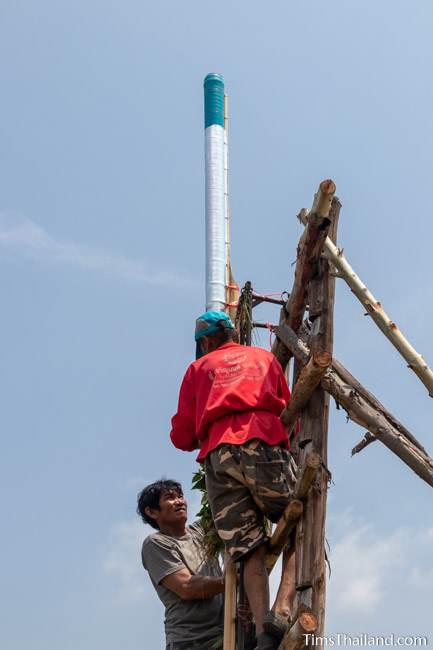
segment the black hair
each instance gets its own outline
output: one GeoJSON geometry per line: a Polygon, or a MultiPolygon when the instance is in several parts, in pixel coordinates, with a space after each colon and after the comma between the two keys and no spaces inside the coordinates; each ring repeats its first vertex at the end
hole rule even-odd
{"type": "MultiPolygon", "coordinates": [[[[212,342],[209,351],[212,351],[229,342],[239,343],[239,336],[237,330],[230,326],[225,319],[222,319],[217,322],[217,331],[211,334],[206,335],[206,338],[212,342]]],[[[202,346],[203,339],[201,338],[196,343],[196,359],[200,358],[206,354],[202,346]]]]}
{"type": "Polygon", "coordinates": [[[226,320],[221,320],[217,322],[218,330],[214,333],[208,336],[217,342],[219,346],[231,341],[238,342],[239,339],[237,330],[232,327],[228,324],[226,320]]]}
{"type": "Polygon", "coordinates": [[[148,524],[159,531],[159,526],[154,518],[148,516],[145,511],[146,507],[158,510],[160,509],[160,499],[162,495],[168,492],[173,491],[181,495],[183,495],[182,485],[178,482],[170,479],[161,479],[145,487],[137,496],[137,514],[142,518],[143,522],[148,524]]]}

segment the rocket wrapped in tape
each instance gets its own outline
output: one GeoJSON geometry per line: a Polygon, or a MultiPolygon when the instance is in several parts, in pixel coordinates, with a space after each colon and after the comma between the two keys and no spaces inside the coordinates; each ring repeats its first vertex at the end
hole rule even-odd
{"type": "Polygon", "coordinates": [[[236,304],[239,297],[239,288],[233,278],[230,255],[230,217],[228,195],[228,102],[224,89],[224,82],[222,76],[216,73],[206,75],[204,82],[205,126],[205,185],[206,207],[206,309],[228,311],[233,321],[236,313],[236,304]]]}
{"type": "Polygon", "coordinates": [[[224,82],[222,76],[212,72],[206,76],[204,82],[205,126],[205,207],[206,229],[206,310],[224,311],[226,307],[226,238],[225,205],[224,143],[224,82]]]}

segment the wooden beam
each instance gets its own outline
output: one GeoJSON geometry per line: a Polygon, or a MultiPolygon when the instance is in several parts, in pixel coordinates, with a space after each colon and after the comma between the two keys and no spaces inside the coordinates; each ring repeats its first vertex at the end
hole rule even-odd
{"type": "Polygon", "coordinates": [[[275,529],[269,542],[269,551],[266,558],[266,565],[269,572],[272,569],[280,554],[283,549],[288,543],[290,534],[300,517],[303,511],[303,504],[300,500],[292,499],[287,506],[282,516],[279,520],[275,529]]]}
{"type": "Polygon", "coordinates": [[[317,193],[315,195],[313,204],[311,212],[326,217],[329,215],[331,209],[332,201],[334,197],[336,190],[336,186],[333,180],[327,179],[320,183],[317,193]]]}
{"type": "Polygon", "coordinates": [[[226,296],[227,310],[230,317],[234,324],[237,311],[237,306],[239,301],[240,293],[240,289],[235,280],[232,271],[231,262],[230,257],[227,262],[228,284],[226,288],[226,296]]]}
{"type": "Polygon", "coordinates": [[[351,456],[352,454],[352,456],[358,453],[364,449],[369,445],[372,443],[377,441],[377,440],[376,436],[367,431],[363,439],[352,448],[351,456]]]}
{"type": "MultiPolygon", "coordinates": [[[[320,258],[330,225],[329,213],[332,199],[335,192],[335,184],[329,180],[321,182],[314,204],[316,210],[308,216],[307,226],[298,244],[297,257],[293,287],[286,305],[282,310],[280,322],[286,322],[294,331],[298,332],[305,311],[308,282],[317,271],[317,265],[320,258]]],[[[290,359],[290,352],[276,341],[273,346],[272,351],[284,368],[290,359]]]]}
{"type": "MultiPolygon", "coordinates": [[[[405,360],[408,366],[418,377],[426,387],[430,396],[433,397],[433,371],[426,362],[422,355],[414,348],[399,329],[395,323],[384,310],[381,304],[353,269],[345,257],[342,249],[338,248],[328,236],[324,243],[324,254],[338,271],[338,276],[345,280],[351,290],[361,303],[363,307],[378,327],[405,360]]],[[[308,210],[302,210],[298,216],[307,228],[309,223],[309,214],[308,210]]],[[[311,212],[314,212],[316,208],[314,203],[311,212]]]]}
{"type": "MultiPolygon", "coordinates": [[[[296,541],[297,590],[306,588],[311,589],[312,610],[317,618],[317,631],[320,636],[324,631],[326,592],[325,526],[329,473],[327,467],[329,396],[320,384],[315,388],[302,414],[301,429],[299,436],[300,456],[300,465],[313,452],[318,454],[321,461],[314,484],[309,491],[305,511],[296,541]]],[[[332,270],[328,261],[322,257],[317,264],[315,274],[310,278],[307,289],[307,296],[309,319],[312,323],[308,341],[312,357],[326,354],[331,361],[333,346],[333,319],[335,288],[335,278],[330,275],[332,270]]],[[[332,195],[326,203],[320,193],[315,199],[314,210],[321,204],[328,213],[330,222],[329,234],[332,239],[336,240],[338,222],[341,205],[338,199],[332,195]]],[[[312,641],[307,643],[304,637],[305,648],[314,648],[312,641]]]]}
{"type": "MultiPolygon", "coordinates": [[[[360,392],[346,380],[351,376],[349,372],[345,371],[344,378],[340,377],[338,370],[341,364],[336,365],[334,359],[331,367],[321,381],[322,385],[346,411],[349,418],[373,434],[417,474],[420,478],[433,487],[433,461],[418,441],[412,443],[415,439],[411,433],[411,438],[406,437],[405,432],[395,427],[396,418],[382,406],[378,409],[376,397],[371,403],[368,397],[371,393],[364,388],[360,392]]],[[[297,338],[296,334],[285,325],[281,325],[274,329],[275,334],[289,347],[300,363],[304,364],[308,361],[310,352],[306,345],[297,338]]],[[[355,385],[362,385],[357,381],[355,385]]]]}
{"type": "Polygon", "coordinates": [[[311,396],[314,390],[318,385],[327,369],[330,365],[333,357],[327,352],[319,351],[312,355],[307,363],[301,371],[297,380],[290,400],[281,415],[281,420],[286,425],[289,435],[301,412],[304,408],[311,396]]]}
{"type": "Polygon", "coordinates": [[[361,384],[337,359],[334,359],[332,365],[342,380],[349,384],[373,406],[377,411],[381,413],[391,422],[395,429],[401,433],[411,441],[416,446],[425,453],[427,454],[426,450],[421,444],[400,421],[391,414],[376,397],[361,384]]]}
{"type": "Polygon", "coordinates": [[[284,306],[286,303],[286,301],[280,298],[281,299],[274,298],[270,296],[259,294],[253,291],[253,307],[263,302],[284,306]]]}
{"type": "MultiPolygon", "coordinates": [[[[271,572],[278,558],[281,551],[286,544],[289,550],[294,546],[294,538],[289,536],[297,522],[303,511],[297,504],[295,508],[289,504],[270,541],[270,551],[267,555],[266,560],[266,565],[269,572],[271,572]],[[283,520],[290,521],[290,525],[285,525],[283,520]],[[277,529],[280,524],[280,530],[277,529]],[[281,547],[281,539],[283,543],[281,547]]],[[[300,469],[294,490],[294,500],[290,503],[296,503],[306,498],[309,490],[316,476],[318,470],[321,464],[321,459],[319,455],[313,451],[310,451],[305,460],[303,465],[300,469]]]]}
{"type": "Polygon", "coordinates": [[[346,411],[350,419],[369,431],[392,451],[422,479],[433,487],[433,460],[423,451],[397,430],[393,426],[387,418],[376,410],[372,405],[348,385],[335,373],[331,373],[322,380],[322,385],[346,411]]]}
{"type": "Polygon", "coordinates": [[[318,619],[312,611],[303,611],[298,616],[294,623],[287,632],[283,640],[280,645],[278,650],[300,650],[308,646],[309,637],[305,635],[313,635],[318,628],[318,619]]]}
{"type": "Polygon", "coordinates": [[[303,464],[301,468],[295,485],[294,494],[295,498],[300,500],[305,499],[312,484],[316,476],[318,470],[321,465],[321,457],[316,451],[311,450],[306,456],[303,464]]]}

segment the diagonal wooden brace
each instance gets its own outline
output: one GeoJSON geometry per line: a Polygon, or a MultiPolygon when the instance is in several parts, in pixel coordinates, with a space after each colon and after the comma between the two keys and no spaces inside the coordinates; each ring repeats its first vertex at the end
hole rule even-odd
{"type": "Polygon", "coordinates": [[[289,540],[289,536],[303,512],[303,503],[297,499],[293,499],[288,504],[282,516],[278,522],[274,532],[269,542],[269,552],[266,557],[266,566],[269,572],[271,571],[284,547],[286,546],[289,540]]]}
{"type": "MultiPolygon", "coordinates": [[[[336,402],[346,410],[349,418],[372,433],[428,484],[433,487],[433,461],[412,434],[406,435],[404,427],[398,423],[395,417],[388,413],[378,400],[373,396],[352,377],[349,372],[334,360],[331,368],[327,370],[321,382],[322,387],[335,398],[336,402]]],[[[287,346],[300,363],[304,364],[308,362],[310,352],[307,347],[287,325],[281,325],[273,329],[277,336],[287,346]]]]}
{"type": "Polygon", "coordinates": [[[290,400],[281,415],[281,419],[286,426],[289,434],[306,404],[310,398],[314,390],[319,384],[327,369],[331,365],[332,357],[330,353],[325,351],[316,351],[311,357],[300,373],[298,378],[290,400]]]}

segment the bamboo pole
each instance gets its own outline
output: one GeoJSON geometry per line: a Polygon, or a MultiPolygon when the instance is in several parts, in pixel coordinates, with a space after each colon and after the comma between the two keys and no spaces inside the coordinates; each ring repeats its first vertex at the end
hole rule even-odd
{"type": "Polygon", "coordinates": [[[225,564],[225,589],[224,612],[224,633],[223,650],[235,650],[236,640],[236,582],[236,566],[226,553],[225,564]]]}
{"type": "MultiPolygon", "coordinates": [[[[397,429],[393,423],[396,419],[383,408],[379,411],[374,400],[372,403],[368,398],[369,391],[365,389],[360,392],[343,378],[339,374],[334,366],[335,360],[321,381],[322,385],[346,411],[349,418],[372,433],[421,478],[427,483],[433,487],[433,461],[428,455],[420,444],[412,442],[413,436],[409,439],[402,431],[397,429]]],[[[303,364],[307,363],[310,354],[309,350],[293,331],[284,324],[274,328],[275,334],[290,348],[293,355],[303,364]]],[[[351,375],[346,370],[347,376],[351,375]]]]}
{"type": "MultiPolygon", "coordinates": [[[[339,277],[343,278],[376,324],[405,360],[427,389],[430,397],[433,397],[433,372],[424,359],[414,348],[384,310],[381,304],[375,297],[355,272],[344,255],[343,249],[339,248],[327,237],[324,243],[324,255],[337,269],[339,277]]],[[[299,217],[304,225],[308,225],[308,210],[301,210],[299,217]]],[[[315,210],[315,203],[311,209],[315,210]]]]}
{"type": "Polygon", "coordinates": [[[226,260],[226,308],[229,315],[234,323],[236,315],[236,306],[239,299],[240,292],[239,287],[235,281],[232,270],[231,259],[231,217],[229,199],[229,166],[228,127],[229,123],[228,102],[228,95],[224,92],[224,200],[225,222],[225,238],[226,260]]]}

